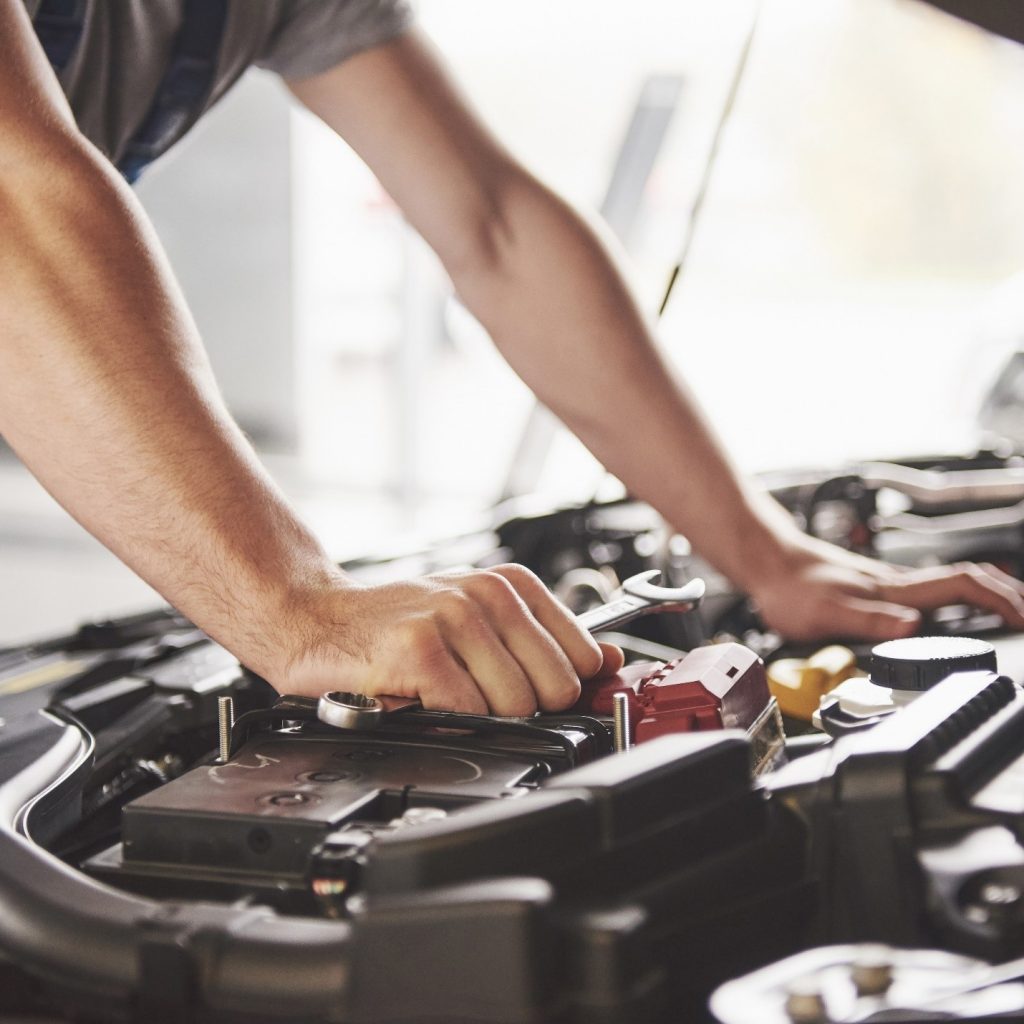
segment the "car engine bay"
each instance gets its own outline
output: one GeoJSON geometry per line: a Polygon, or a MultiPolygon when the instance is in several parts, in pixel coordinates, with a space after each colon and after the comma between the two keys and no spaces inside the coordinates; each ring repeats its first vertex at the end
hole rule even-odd
{"type": "MultiPolygon", "coordinates": [[[[950,993],[950,978],[982,978],[1024,951],[1024,799],[1021,795],[1024,645],[995,619],[962,606],[934,612],[918,640],[869,645],[787,645],[759,622],[755,609],[642,504],[626,500],[528,512],[503,507],[493,530],[347,566],[368,581],[513,560],[527,564],[579,615],[610,608],[653,581],[703,597],[598,633],[623,645],[628,663],[618,674],[590,682],[571,711],[517,720],[453,714],[335,694],[319,701],[279,695],[171,609],[82,627],[77,633],[0,653],[0,972],[11,1011],[74,1020],[416,1021],[921,1020],[937,1005],[957,1019],[1021,1019],[1024,989],[1013,971],[950,993]]],[[[764,481],[804,529],[818,537],[910,566],[962,559],[989,561],[1020,577],[1024,568],[1024,464],[984,452],[976,456],[856,466],[840,474],[786,474],[764,481]]]]}

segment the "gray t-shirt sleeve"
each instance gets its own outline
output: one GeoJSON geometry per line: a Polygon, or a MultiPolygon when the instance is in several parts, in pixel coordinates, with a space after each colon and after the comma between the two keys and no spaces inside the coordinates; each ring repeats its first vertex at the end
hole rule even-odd
{"type": "Polygon", "coordinates": [[[281,5],[281,15],[266,45],[254,63],[288,78],[300,79],[326,71],[361,51],[393,39],[410,26],[414,17],[409,0],[286,0],[281,5]]]}

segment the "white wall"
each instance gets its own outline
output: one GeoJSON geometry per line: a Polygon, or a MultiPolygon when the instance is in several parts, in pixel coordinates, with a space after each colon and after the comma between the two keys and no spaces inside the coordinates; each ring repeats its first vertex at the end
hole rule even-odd
{"type": "Polygon", "coordinates": [[[222,389],[237,420],[262,449],[291,451],[296,441],[296,409],[292,306],[290,135],[289,101],[275,76],[251,71],[176,149],[144,173],[136,190],[159,232],[200,329],[222,389]]]}

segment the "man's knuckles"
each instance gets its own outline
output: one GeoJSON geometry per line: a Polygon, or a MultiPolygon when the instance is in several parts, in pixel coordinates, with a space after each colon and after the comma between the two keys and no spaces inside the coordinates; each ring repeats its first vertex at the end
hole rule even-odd
{"type": "Polygon", "coordinates": [[[442,631],[447,627],[460,631],[478,628],[484,617],[478,604],[463,589],[451,588],[436,593],[431,602],[431,617],[442,631]]]}
{"type": "Polygon", "coordinates": [[[579,680],[575,676],[567,675],[551,681],[543,690],[538,691],[537,702],[541,710],[551,712],[563,711],[573,706],[580,697],[581,687],[579,680]]]}
{"type": "Polygon", "coordinates": [[[479,601],[499,614],[513,614],[521,608],[521,600],[511,582],[496,571],[479,571],[466,580],[467,590],[479,601]]]}
{"type": "Polygon", "coordinates": [[[491,712],[500,717],[516,717],[520,718],[531,717],[538,710],[538,703],[536,695],[527,687],[510,690],[505,689],[497,690],[491,695],[489,701],[491,712]]]}
{"type": "Polygon", "coordinates": [[[489,711],[488,704],[478,689],[468,681],[452,673],[425,681],[420,685],[418,694],[422,705],[426,710],[452,711],[467,714],[487,715],[489,711]]]}
{"type": "Polygon", "coordinates": [[[504,579],[525,599],[535,598],[542,594],[550,599],[550,593],[538,577],[530,570],[524,566],[516,563],[505,563],[492,568],[491,573],[504,579]]]}
{"type": "Polygon", "coordinates": [[[604,662],[604,655],[596,641],[588,642],[589,637],[585,634],[578,645],[574,645],[574,649],[570,656],[571,663],[574,670],[581,679],[589,679],[601,672],[604,662]]]}
{"type": "Polygon", "coordinates": [[[453,661],[451,655],[440,628],[432,616],[419,616],[408,620],[403,625],[397,638],[404,662],[412,669],[431,673],[445,670],[453,661]]]}

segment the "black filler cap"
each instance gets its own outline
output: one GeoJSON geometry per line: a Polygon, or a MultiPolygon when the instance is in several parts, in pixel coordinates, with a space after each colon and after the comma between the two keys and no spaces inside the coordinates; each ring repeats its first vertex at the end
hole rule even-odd
{"type": "Polygon", "coordinates": [[[978,639],[944,636],[931,637],[914,637],[884,642],[874,647],[872,652],[871,681],[879,686],[908,691],[926,691],[954,672],[986,670],[997,672],[996,652],[991,644],[978,639]]]}

